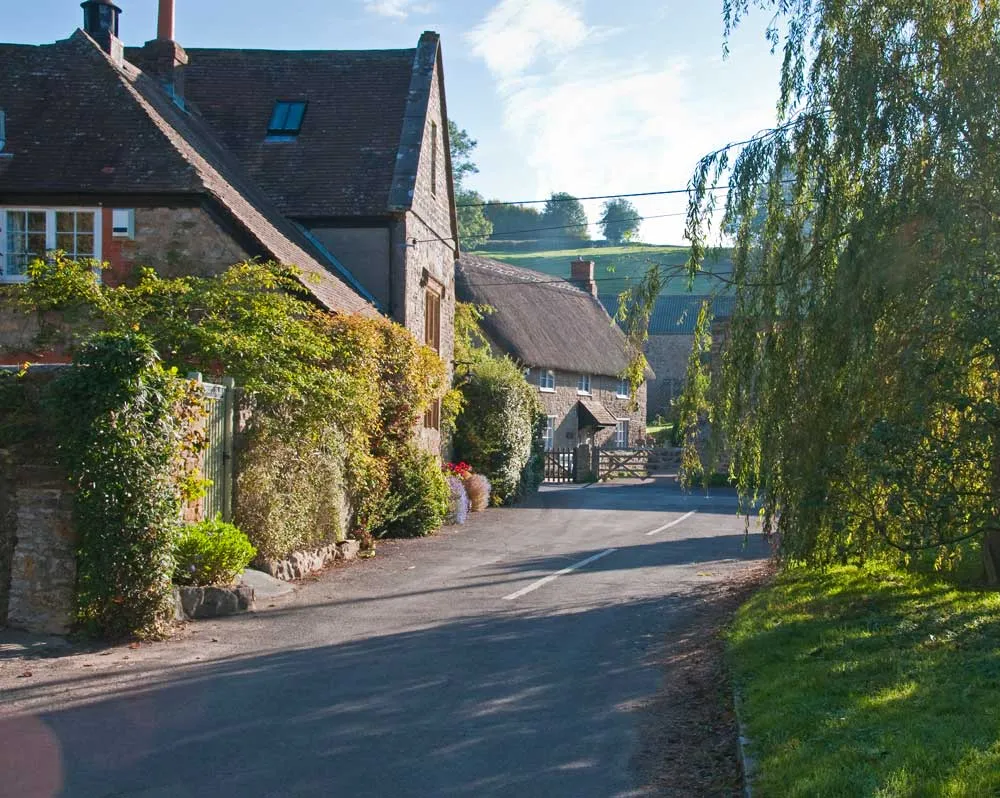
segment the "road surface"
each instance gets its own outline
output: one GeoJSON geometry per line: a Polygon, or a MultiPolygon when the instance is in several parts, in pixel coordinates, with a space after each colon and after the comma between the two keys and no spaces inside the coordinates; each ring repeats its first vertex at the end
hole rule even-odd
{"type": "Polygon", "coordinates": [[[759,535],[746,536],[731,493],[684,495],[666,479],[654,482],[546,489],[527,506],[487,511],[430,539],[380,544],[375,560],[340,567],[251,615],[195,624],[168,643],[83,650],[4,633],[0,655],[0,796],[229,796],[533,796],[578,798],[653,795],[634,765],[647,705],[668,673],[655,655],[686,612],[722,578],[767,554],[759,535]]]}

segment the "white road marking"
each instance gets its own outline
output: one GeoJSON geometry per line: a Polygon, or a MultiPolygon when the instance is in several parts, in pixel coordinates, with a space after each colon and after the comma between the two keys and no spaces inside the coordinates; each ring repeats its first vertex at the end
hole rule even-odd
{"type": "Polygon", "coordinates": [[[513,600],[521,597],[539,588],[561,576],[583,567],[616,551],[616,548],[610,548],[536,581],[529,585],[515,592],[503,597],[503,600],[513,600]]]}
{"type": "Polygon", "coordinates": [[[646,533],[647,536],[651,536],[677,525],[696,513],[698,511],[690,511],[684,515],[664,525],[646,533]]]}

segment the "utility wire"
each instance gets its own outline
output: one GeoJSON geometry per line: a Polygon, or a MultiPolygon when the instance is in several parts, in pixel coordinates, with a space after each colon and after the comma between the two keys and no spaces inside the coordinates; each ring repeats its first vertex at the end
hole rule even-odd
{"type": "MultiPolygon", "coordinates": [[[[628,193],[609,195],[600,195],[581,197],[551,197],[547,199],[537,199],[518,201],[488,201],[480,203],[464,203],[456,204],[456,207],[483,207],[539,204],[608,199],[645,197],[684,194],[690,193],[688,188],[648,192],[628,193]]],[[[726,190],[730,187],[726,185],[706,187],[709,191],[726,190]]]]}

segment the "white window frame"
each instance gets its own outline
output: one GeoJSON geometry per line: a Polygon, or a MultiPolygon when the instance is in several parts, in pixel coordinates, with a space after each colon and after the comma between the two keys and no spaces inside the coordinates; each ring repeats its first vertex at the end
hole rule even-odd
{"type": "Polygon", "coordinates": [[[46,216],[46,254],[56,249],[56,212],[90,213],[94,215],[94,260],[102,261],[102,225],[103,217],[101,208],[85,207],[60,207],[0,206],[0,284],[24,283],[28,281],[28,276],[24,274],[11,275],[6,273],[7,257],[7,212],[21,213],[44,212],[46,216]]]}
{"type": "Polygon", "coordinates": [[[547,393],[554,393],[556,384],[555,381],[555,372],[551,369],[541,369],[539,373],[539,391],[547,393]]]}
{"type": "Polygon", "coordinates": [[[546,425],[543,434],[544,450],[547,452],[554,450],[555,434],[557,426],[557,416],[549,415],[546,418],[546,425]]]}
{"type": "Polygon", "coordinates": [[[617,418],[615,432],[615,446],[619,449],[628,449],[630,433],[630,418],[617,418]]]}
{"type": "Polygon", "coordinates": [[[628,380],[625,378],[620,378],[616,390],[616,398],[629,398],[630,394],[630,386],[628,380]]]}
{"type": "Polygon", "coordinates": [[[578,380],[577,393],[580,395],[584,395],[591,396],[592,380],[592,376],[589,374],[580,374],[578,380]]]}
{"type": "Polygon", "coordinates": [[[112,237],[116,238],[135,239],[135,213],[134,209],[121,209],[117,208],[112,210],[112,237]]]}

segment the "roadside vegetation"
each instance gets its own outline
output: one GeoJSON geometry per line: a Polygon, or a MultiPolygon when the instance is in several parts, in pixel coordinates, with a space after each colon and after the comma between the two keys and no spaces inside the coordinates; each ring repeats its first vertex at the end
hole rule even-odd
{"type": "MultiPolygon", "coordinates": [[[[766,38],[782,55],[777,124],[747,140],[723,146],[703,158],[691,179],[687,227],[694,280],[708,251],[722,240],[731,244],[734,313],[721,328],[702,310],[677,421],[685,449],[681,478],[695,485],[724,452],[746,512],[758,511],[783,573],[739,615],[730,637],[732,667],[745,694],[744,714],[759,762],[754,792],[774,796],[1000,795],[1000,515],[1000,140],[995,132],[1000,113],[1000,3],[832,2],[727,0],[722,7],[727,40],[757,7],[773,14],[766,38]]],[[[628,296],[626,333],[640,352],[651,307],[672,273],[657,265],[628,296]]]]}
{"type": "Polygon", "coordinates": [[[834,568],[824,571],[800,568],[788,569],[741,609],[729,633],[729,663],[743,700],[742,711],[757,768],[754,795],[811,798],[826,796],[879,796],[887,798],[922,795],[982,797],[1000,794],[1000,592],[964,588],[935,576],[875,566],[834,568]]]}

